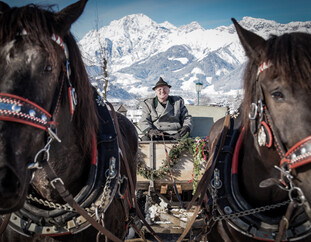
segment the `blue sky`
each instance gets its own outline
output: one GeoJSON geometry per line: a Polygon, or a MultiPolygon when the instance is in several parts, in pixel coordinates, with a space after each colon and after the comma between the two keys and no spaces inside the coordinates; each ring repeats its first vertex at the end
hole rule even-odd
{"type": "MultiPolygon", "coordinates": [[[[287,23],[293,21],[311,21],[311,0],[263,0],[259,1],[249,0],[89,0],[86,6],[84,13],[72,27],[73,34],[80,40],[90,29],[96,29],[96,24],[100,27],[107,25],[113,20],[119,19],[130,14],[141,13],[145,14],[158,23],[168,21],[176,26],[186,25],[196,20],[204,29],[209,29],[224,25],[230,25],[232,16],[240,21],[244,16],[248,16],[273,20],[280,23],[287,23]]],[[[30,3],[34,3],[43,5],[50,4],[56,4],[56,11],[72,3],[76,2],[76,0],[3,0],[11,6],[21,6],[30,3]]]]}

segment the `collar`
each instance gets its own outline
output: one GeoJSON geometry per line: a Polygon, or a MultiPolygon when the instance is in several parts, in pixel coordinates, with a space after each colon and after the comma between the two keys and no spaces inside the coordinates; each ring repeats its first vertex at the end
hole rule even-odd
{"type": "MultiPolygon", "coordinates": [[[[157,109],[158,104],[160,103],[157,97],[155,97],[153,101],[155,109],[156,107],[157,109]]],[[[169,104],[174,105],[175,102],[172,96],[168,96],[168,103],[171,103],[169,104]]]]}
{"type": "MultiPolygon", "coordinates": [[[[246,211],[255,210],[244,198],[241,193],[239,188],[238,169],[239,153],[242,147],[243,140],[245,133],[243,127],[240,132],[237,130],[229,131],[225,139],[225,144],[216,161],[214,176],[211,183],[212,187],[220,196],[216,197],[217,210],[220,215],[242,214],[246,211]],[[215,186],[215,182],[217,179],[219,186],[215,186]]],[[[227,221],[232,228],[241,233],[259,240],[270,241],[274,241],[278,229],[280,218],[274,218],[259,212],[248,215],[236,216],[227,220],[227,221]]],[[[310,227],[310,222],[307,217],[304,215],[294,219],[286,232],[286,239],[299,239],[303,238],[311,233],[310,227]]],[[[209,193],[213,194],[212,189],[209,193]]]]}

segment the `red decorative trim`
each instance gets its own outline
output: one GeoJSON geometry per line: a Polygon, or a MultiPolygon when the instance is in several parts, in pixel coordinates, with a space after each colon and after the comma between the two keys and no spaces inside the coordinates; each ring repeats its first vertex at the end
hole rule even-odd
{"type": "MultiPolygon", "coordinates": [[[[49,113],[44,109],[35,103],[29,100],[19,96],[11,94],[5,93],[0,93],[0,97],[4,98],[2,97],[4,96],[5,97],[9,97],[14,99],[16,100],[12,100],[10,101],[14,101],[12,102],[17,101],[17,103],[19,103],[18,101],[20,100],[35,107],[40,110],[40,111],[44,113],[49,117],[51,118],[51,114],[49,113]]],[[[4,101],[6,99],[2,100],[4,101]]],[[[7,100],[9,100],[8,98],[7,100]]]]}
{"type": "Polygon", "coordinates": [[[307,150],[303,153],[301,153],[301,150],[304,148],[308,148],[307,145],[307,144],[311,145],[311,136],[309,136],[304,139],[300,141],[287,151],[286,155],[285,156],[280,162],[280,166],[281,166],[285,163],[287,163],[289,167],[289,168],[294,169],[298,167],[302,166],[306,164],[311,163],[311,150],[307,150]],[[300,152],[299,153],[301,154],[294,154],[296,153],[300,152]]]}
{"type": "Polygon", "coordinates": [[[267,138],[269,138],[268,143],[266,141],[266,147],[270,148],[272,145],[273,138],[272,133],[270,128],[266,122],[262,121],[261,124],[263,125],[266,132],[266,135],[267,133],[269,137],[267,138]]]}
{"type": "Polygon", "coordinates": [[[19,118],[15,118],[11,116],[0,116],[0,120],[15,122],[16,122],[32,126],[43,130],[47,131],[47,127],[43,125],[37,124],[33,122],[25,120],[19,118]]]}
{"type": "Polygon", "coordinates": [[[270,65],[272,65],[270,61],[269,60],[262,63],[258,66],[257,75],[257,79],[258,77],[262,72],[270,67],[272,66],[270,65]]]}
{"type": "Polygon", "coordinates": [[[97,144],[95,132],[94,133],[92,137],[92,151],[91,164],[95,165],[96,167],[97,165],[97,144]]]}
{"type": "Polygon", "coordinates": [[[25,98],[16,95],[4,93],[0,93],[0,103],[9,106],[2,106],[0,109],[0,120],[20,123],[28,125],[47,131],[47,130],[53,122],[51,120],[52,115],[44,109],[35,103],[25,98]],[[34,115],[30,115],[29,113],[32,109],[35,112],[34,115]],[[20,109],[15,110],[14,105],[20,109]]]}
{"type": "Polygon", "coordinates": [[[68,94],[69,100],[70,112],[72,116],[74,112],[72,99],[71,88],[70,86],[68,89],[68,94]]]}
{"type": "MultiPolygon", "coordinates": [[[[274,141],[275,139],[274,145],[281,159],[284,158],[285,155],[281,148],[279,142],[278,144],[278,140],[274,134],[273,133],[274,141]]],[[[272,125],[270,124],[271,122],[268,115],[266,113],[265,116],[268,122],[269,127],[272,125]]],[[[264,108],[265,111],[266,107],[266,105],[264,108]]]]}
{"type": "Polygon", "coordinates": [[[239,154],[244,138],[244,134],[245,132],[244,127],[243,127],[240,134],[235,147],[233,156],[232,165],[232,174],[238,174],[238,166],[239,154]]]}

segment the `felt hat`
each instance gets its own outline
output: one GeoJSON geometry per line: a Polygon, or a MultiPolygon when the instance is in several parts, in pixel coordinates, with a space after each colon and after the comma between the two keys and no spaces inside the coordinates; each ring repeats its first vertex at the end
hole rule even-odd
{"type": "Polygon", "coordinates": [[[167,87],[171,88],[171,85],[170,85],[166,82],[160,77],[158,82],[156,84],[152,89],[155,90],[155,88],[162,86],[169,86],[167,87]]]}

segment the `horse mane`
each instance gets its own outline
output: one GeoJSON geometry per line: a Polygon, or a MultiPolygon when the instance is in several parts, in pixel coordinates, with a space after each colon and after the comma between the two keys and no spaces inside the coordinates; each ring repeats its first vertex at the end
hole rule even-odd
{"type": "Polygon", "coordinates": [[[272,35],[266,42],[265,48],[263,49],[261,54],[260,63],[253,59],[249,59],[244,72],[244,99],[242,104],[243,108],[243,123],[247,126],[249,118],[248,116],[249,112],[249,107],[254,100],[258,65],[268,60],[272,65],[267,71],[268,78],[272,81],[275,77],[279,77],[293,87],[295,86],[304,89],[311,90],[311,80],[310,76],[311,70],[311,35],[307,33],[295,32],[297,33],[289,33],[278,36],[272,35]]]}
{"type": "MultiPolygon", "coordinates": [[[[28,41],[35,43],[39,43],[51,54],[50,58],[57,58],[54,46],[51,37],[53,33],[59,34],[55,26],[53,15],[52,5],[46,7],[30,4],[20,8],[14,7],[0,15],[0,45],[13,40],[24,29],[28,31],[28,41]]],[[[89,81],[81,56],[81,54],[75,39],[69,31],[62,37],[65,43],[67,44],[69,52],[69,59],[71,67],[71,82],[77,93],[78,97],[78,102],[73,119],[73,123],[76,125],[77,135],[81,149],[86,153],[91,147],[93,133],[97,131],[97,118],[93,96],[93,88],[89,81]]]]}

